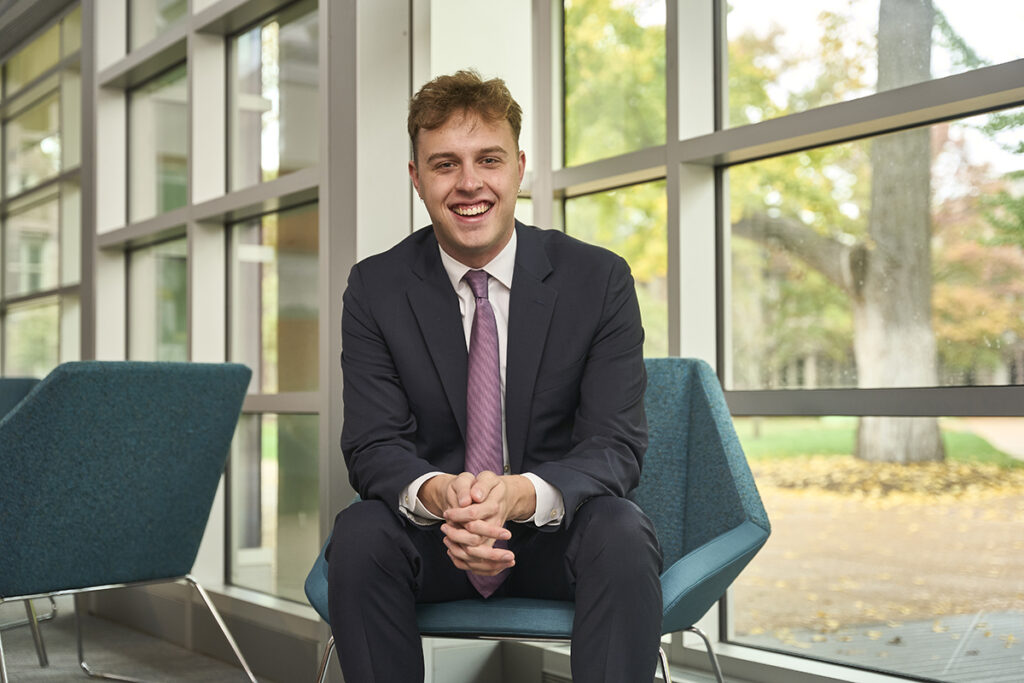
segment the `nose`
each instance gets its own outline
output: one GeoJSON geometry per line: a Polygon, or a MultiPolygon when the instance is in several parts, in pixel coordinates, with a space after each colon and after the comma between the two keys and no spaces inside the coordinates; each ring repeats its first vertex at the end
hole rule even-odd
{"type": "Polygon", "coordinates": [[[482,180],[478,174],[476,169],[471,163],[463,166],[459,177],[458,186],[459,189],[466,192],[473,192],[480,188],[483,184],[482,180]]]}

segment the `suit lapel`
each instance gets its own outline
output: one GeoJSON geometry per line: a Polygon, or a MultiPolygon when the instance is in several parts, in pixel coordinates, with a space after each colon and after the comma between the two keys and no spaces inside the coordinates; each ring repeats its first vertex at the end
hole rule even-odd
{"type": "Polygon", "coordinates": [[[516,262],[510,294],[506,368],[506,428],[510,465],[513,472],[521,472],[533,392],[557,297],[557,291],[544,283],[552,268],[537,231],[525,228],[517,222],[517,243],[516,262]]]}
{"type": "Polygon", "coordinates": [[[421,280],[420,286],[413,287],[407,292],[407,296],[463,438],[465,438],[467,368],[468,357],[458,300],[442,264],[435,239],[427,239],[424,243],[413,271],[421,280]]]}

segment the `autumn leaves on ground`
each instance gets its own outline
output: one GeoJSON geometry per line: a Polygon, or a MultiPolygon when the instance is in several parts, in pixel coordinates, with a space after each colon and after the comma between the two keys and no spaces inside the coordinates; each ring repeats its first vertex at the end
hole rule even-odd
{"type": "MultiPolygon", "coordinates": [[[[773,527],[771,538],[735,585],[734,615],[737,634],[775,634],[785,642],[792,631],[812,632],[820,637],[851,627],[930,621],[937,634],[945,628],[943,618],[981,612],[1024,611],[1024,469],[955,462],[904,465],[861,462],[850,456],[802,456],[752,461],[752,468],[773,527]]],[[[1023,634],[993,634],[1012,646],[1023,634]]]]}

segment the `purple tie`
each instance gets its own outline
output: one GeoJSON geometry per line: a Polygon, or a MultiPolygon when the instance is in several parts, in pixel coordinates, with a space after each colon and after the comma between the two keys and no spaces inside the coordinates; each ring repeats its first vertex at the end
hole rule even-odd
{"type": "MultiPolygon", "coordinates": [[[[502,418],[498,340],[495,316],[488,298],[488,274],[481,270],[469,270],[464,277],[475,294],[476,308],[471,331],[468,360],[466,451],[465,470],[475,475],[485,471],[490,471],[501,476],[503,469],[502,418]]],[[[469,580],[483,597],[489,597],[504,580],[508,570],[492,577],[468,573],[469,580]]],[[[504,542],[496,542],[495,546],[504,547],[504,542]]]]}

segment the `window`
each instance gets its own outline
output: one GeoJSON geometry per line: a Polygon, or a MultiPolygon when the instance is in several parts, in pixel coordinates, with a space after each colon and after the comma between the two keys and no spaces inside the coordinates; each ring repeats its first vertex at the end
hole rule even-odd
{"type": "Polygon", "coordinates": [[[303,0],[234,38],[231,44],[231,188],[236,189],[274,179],[287,173],[317,164],[319,157],[318,23],[316,2],[303,0]]]}
{"type": "Polygon", "coordinates": [[[653,182],[565,200],[565,229],[568,234],[612,250],[627,260],[635,280],[645,334],[644,355],[650,357],[668,356],[667,249],[667,227],[665,181],[653,182]]]}
{"type": "Polygon", "coordinates": [[[245,413],[236,432],[230,463],[230,578],[234,584],[301,601],[309,557],[314,556],[320,543],[319,516],[319,417],[309,409],[319,387],[319,282],[318,207],[313,203],[231,226],[231,360],[245,363],[254,370],[249,392],[261,396],[274,412],[245,413]]]}
{"type": "Polygon", "coordinates": [[[564,164],[573,166],[665,143],[665,2],[655,0],[566,0],[564,4],[564,164]]]}
{"type": "Polygon", "coordinates": [[[176,24],[188,13],[188,0],[128,0],[129,32],[129,49],[133,50],[145,44],[158,36],[168,28],[176,24]]]}
{"type": "Polygon", "coordinates": [[[2,321],[2,374],[42,377],[60,362],[80,357],[80,306],[78,290],[81,268],[82,219],[78,169],[81,157],[81,83],[78,51],[81,43],[80,8],[74,7],[10,56],[0,69],[2,80],[0,87],[0,159],[3,183],[0,187],[0,224],[2,228],[2,257],[0,261],[0,317],[2,321]]]}
{"type": "Polygon", "coordinates": [[[1014,28],[1024,22],[1024,6],[1003,0],[911,2],[830,0],[806,6],[795,5],[784,13],[757,0],[730,0],[726,19],[728,38],[728,125],[740,125],[768,119],[1024,57],[1024,51],[1014,28]]]}
{"type": "Polygon", "coordinates": [[[1023,384],[1024,311],[1024,240],[1020,239],[1019,178],[1024,175],[1024,155],[1015,147],[1023,131],[1024,109],[1014,109],[845,144],[803,151],[729,169],[732,226],[731,349],[732,389],[1023,384]]]}
{"type": "Polygon", "coordinates": [[[188,361],[187,298],[187,245],[185,239],[178,239],[148,247],[129,251],[129,358],[136,360],[171,361],[188,361]]]}
{"type": "Polygon", "coordinates": [[[183,206],[187,203],[188,167],[188,121],[186,79],[186,67],[183,63],[129,93],[129,216],[133,223],[183,206]]]}

